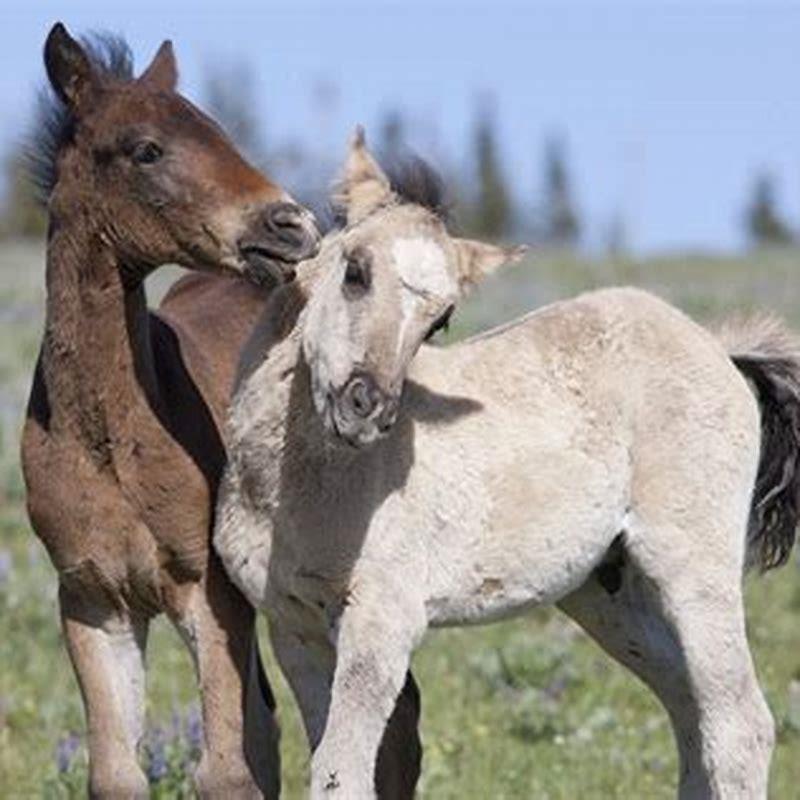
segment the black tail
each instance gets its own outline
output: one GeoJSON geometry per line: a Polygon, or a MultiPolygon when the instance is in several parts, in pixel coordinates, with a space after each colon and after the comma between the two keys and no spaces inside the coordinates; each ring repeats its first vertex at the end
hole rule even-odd
{"type": "Polygon", "coordinates": [[[760,316],[746,320],[729,323],[721,332],[721,336],[735,365],[756,389],[761,411],[761,453],[751,510],[748,540],[748,562],[759,566],[764,571],[780,566],[788,560],[795,541],[800,514],[800,338],[774,317],[760,316]]]}

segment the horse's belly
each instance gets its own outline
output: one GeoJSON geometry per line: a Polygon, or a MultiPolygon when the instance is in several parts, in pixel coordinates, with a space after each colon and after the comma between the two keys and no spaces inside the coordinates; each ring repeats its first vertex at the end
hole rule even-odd
{"type": "MultiPolygon", "coordinates": [[[[427,539],[429,572],[427,605],[430,625],[450,625],[488,622],[523,612],[533,606],[554,603],[581,585],[604,557],[615,537],[624,528],[629,496],[629,471],[623,453],[598,460],[573,452],[551,453],[551,457],[497,472],[474,486],[464,485],[451,495],[460,499],[446,513],[443,527],[434,527],[427,539]]],[[[432,519],[443,520],[441,512],[432,519]]]]}
{"type": "Polygon", "coordinates": [[[553,604],[583,584],[605,555],[614,538],[624,524],[623,520],[609,519],[592,530],[580,531],[531,531],[517,547],[510,547],[503,556],[484,552],[457,576],[451,572],[451,580],[435,581],[426,603],[430,625],[435,626],[488,623],[522,613],[536,606],[553,604]]]}
{"type": "Polygon", "coordinates": [[[467,592],[463,590],[430,597],[426,604],[428,624],[433,627],[442,627],[487,624],[519,615],[543,602],[535,592],[516,590],[497,578],[486,578],[471,586],[467,592]]]}

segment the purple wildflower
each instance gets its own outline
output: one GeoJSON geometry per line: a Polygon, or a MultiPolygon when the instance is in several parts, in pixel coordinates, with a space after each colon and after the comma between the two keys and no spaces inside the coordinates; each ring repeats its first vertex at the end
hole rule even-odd
{"type": "Polygon", "coordinates": [[[169,732],[169,737],[171,741],[176,742],[180,741],[182,730],[182,721],[179,709],[175,705],[173,708],[170,719],[169,732]]]}
{"type": "Polygon", "coordinates": [[[80,738],[76,733],[71,733],[61,737],[58,741],[56,748],[56,760],[59,773],[66,773],[71,769],[76,754],[80,745],[80,738]]]}
{"type": "Polygon", "coordinates": [[[166,749],[166,738],[164,730],[160,726],[155,728],[150,732],[146,746],[147,757],[147,775],[150,783],[156,783],[165,777],[168,772],[168,767],[166,749]]]}
{"type": "Polygon", "coordinates": [[[0,585],[1,585],[7,582],[11,575],[13,570],[13,559],[11,553],[7,550],[0,550],[0,585]]]}
{"type": "Polygon", "coordinates": [[[202,748],[203,734],[202,719],[199,711],[196,707],[192,707],[187,711],[185,721],[185,736],[190,749],[193,755],[199,754],[202,748]]]}

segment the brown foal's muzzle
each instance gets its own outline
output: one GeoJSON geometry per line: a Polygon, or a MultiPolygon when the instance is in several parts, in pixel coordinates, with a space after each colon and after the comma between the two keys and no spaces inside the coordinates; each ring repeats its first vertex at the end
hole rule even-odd
{"type": "Polygon", "coordinates": [[[303,207],[291,202],[276,202],[268,205],[256,215],[239,243],[239,250],[247,264],[245,275],[256,283],[264,283],[271,279],[280,283],[292,280],[295,275],[295,267],[298,262],[315,256],[318,251],[321,236],[313,214],[303,207]]]}

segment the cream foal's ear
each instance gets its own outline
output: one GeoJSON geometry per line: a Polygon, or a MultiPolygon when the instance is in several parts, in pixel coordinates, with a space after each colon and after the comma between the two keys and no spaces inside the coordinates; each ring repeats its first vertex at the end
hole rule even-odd
{"type": "Polygon", "coordinates": [[[528,247],[523,245],[504,247],[469,239],[455,239],[458,256],[459,288],[462,294],[468,290],[505,263],[514,263],[520,261],[528,251],[528,247]]]}
{"type": "Polygon", "coordinates": [[[178,71],[171,40],[164,40],[151,63],[140,77],[140,81],[150,84],[155,88],[174,92],[178,78],[178,71]]]}
{"type": "Polygon", "coordinates": [[[336,187],[334,195],[334,203],[346,211],[348,225],[357,222],[390,199],[392,193],[389,180],[366,146],[364,128],[358,125],[351,139],[348,156],[345,163],[342,176],[336,187]]]}

